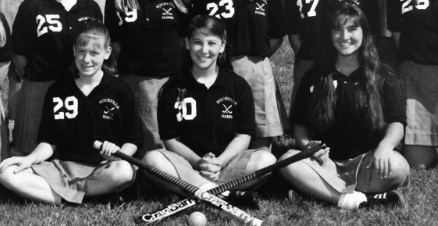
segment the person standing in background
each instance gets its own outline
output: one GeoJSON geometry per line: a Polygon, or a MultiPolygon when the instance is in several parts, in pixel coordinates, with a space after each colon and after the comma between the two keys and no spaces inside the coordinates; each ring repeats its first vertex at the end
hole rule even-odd
{"type": "Polygon", "coordinates": [[[13,61],[17,75],[23,79],[22,89],[19,93],[15,125],[13,132],[14,146],[10,153],[13,155],[28,155],[37,145],[36,138],[41,118],[43,101],[46,92],[48,88],[54,81],[63,79],[67,71],[70,67],[73,61],[73,54],[72,45],[74,37],[80,24],[92,18],[102,20],[102,13],[97,3],[92,0],[26,0],[20,5],[13,25],[12,40],[14,56],[13,54],[13,61]]]}
{"type": "MultiPolygon", "coordinates": [[[[4,15],[0,11],[0,84],[2,84],[8,73],[9,69],[10,62],[12,58],[11,34],[8,23],[4,15]]],[[[6,122],[6,117],[4,107],[0,97],[0,162],[6,158],[8,158],[10,154],[9,145],[8,132],[6,122]]]]}
{"type": "Polygon", "coordinates": [[[438,85],[438,0],[401,0],[399,1],[388,1],[388,28],[393,32],[393,36],[398,47],[399,65],[398,69],[400,78],[402,79],[406,88],[407,96],[406,103],[407,123],[405,139],[405,146],[402,153],[408,161],[412,168],[426,169],[436,166],[438,162],[438,96],[436,92],[438,85]]]}
{"type": "Polygon", "coordinates": [[[163,144],[158,133],[157,112],[158,94],[161,87],[170,77],[176,76],[180,73],[182,65],[182,51],[179,32],[180,23],[179,18],[181,14],[172,0],[107,0],[105,8],[105,23],[109,30],[113,41],[112,45],[115,52],[113,58],[117,60],[118,69],[121,79],[127,82],[131,87],[135,95],[137,106],[142,122],[142,127],[145,150],[140,150],[138,154],[139,159],[143,157],[145,151],[162,148],[163,144]]]}

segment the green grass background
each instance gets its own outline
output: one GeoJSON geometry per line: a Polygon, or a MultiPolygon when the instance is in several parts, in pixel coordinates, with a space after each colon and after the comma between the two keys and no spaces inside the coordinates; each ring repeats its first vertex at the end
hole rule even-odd
{"type": "MultiPolygon", "coordinates": [[[[270,225],[373,225],[438,225],[438,168],[426,171],[412,171],[410,187],[400,189],[409,205],[404,208],[386,208],[378,207],[370,209],[362,209],[350,211],[340,209],[334,206],[306,198],[301,198],[291,201],[286,199],[288,186],[275,175],[273,181],[263,187],[259,191],[260,195],[259,210],[244,209],[254,216],[265,221],[270,225]]],[[[128,200],[122,203],[115,202],[111,197],[107,197],[88,200],[83,204],[78,206],[65,204],[58,206],[44,204],[23,200],[0,186],[0,225],[126,225],[132,222],[132,218],[159,209],[180,199],[174,195],[153,193],[146,189],[142,191],[144,197],[139,200],[128,200]]],[[[286,39],[282,46],[272,58],[274,72],[278,83],[287,109],[289,108],[290,96],[292,84],[293,54],[286,39]]],[[[204,212],[208,219],[208,225],[219,226],[243,224],[223,212],[207,204],[201,203],[174,216],[169,217],[152,225],[163,225],[176,226],[187,225],[187,215],[196,210],[204,212]]],[[[3,95],[8,88],[3,85],[3,95]]]]}

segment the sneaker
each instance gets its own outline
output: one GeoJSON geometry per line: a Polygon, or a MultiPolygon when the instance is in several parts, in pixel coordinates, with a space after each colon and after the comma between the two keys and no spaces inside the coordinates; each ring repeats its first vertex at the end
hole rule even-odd
{"type": "Polygon", "coordinates": [[[222,198],[226,201],[233,205],[240,207],[246,207],[252,209],[257,209],[259,208],[258,203],[258,196],[256,192],[252,191],[230,191],[228,195],[227,196],[223,195],[218,196],[222,198]]]}
{"type": "Polygon", "coordinates": [[[373,195],[367,196],[367,202],[361,204],[360,207],[368,207],[380,205],[380,206],[399,207],[405,207],[406,205],[406,201],[405,201],[403,196],[400,192],[393,190],[388,192],[375,194],[373,195]]]}

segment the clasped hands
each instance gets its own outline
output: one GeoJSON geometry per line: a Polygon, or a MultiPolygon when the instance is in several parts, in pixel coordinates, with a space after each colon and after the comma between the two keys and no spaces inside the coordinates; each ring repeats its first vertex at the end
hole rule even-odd
{"type": "Polygon", "coordinates": [[[222,161],[216,157],[212,152],[206,154],[199,160],[198,165],[198,169],[200,174],[207,179],[210,180],[214,181],[218,179],[221,171],[222,169],[222,161]]]}

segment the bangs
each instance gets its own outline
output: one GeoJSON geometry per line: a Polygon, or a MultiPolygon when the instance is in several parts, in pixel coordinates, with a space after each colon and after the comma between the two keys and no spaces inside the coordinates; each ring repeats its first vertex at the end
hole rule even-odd
{"type": "Polygon", "coordinates": [[[358,15],[349,15],[341,14],[336,17],[333,24],[333,28],[337,28],[345,26],[348,22],[350,22],[354,25],[352,26],[361,27],[362,27],[360,20],[358,15]]]}
{"type": "Polygon", "coordinates": [[[100,35],[90,34],[92,33],[87,33],[85,34],[81,34],[77,39],[75,45],[77,47],[85,47],[90,46],[94,49],[104,50],[108,46],[105,42],[104,37],[100,35]]]}

